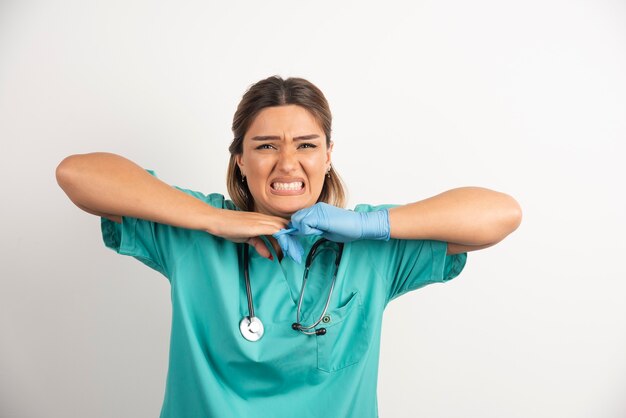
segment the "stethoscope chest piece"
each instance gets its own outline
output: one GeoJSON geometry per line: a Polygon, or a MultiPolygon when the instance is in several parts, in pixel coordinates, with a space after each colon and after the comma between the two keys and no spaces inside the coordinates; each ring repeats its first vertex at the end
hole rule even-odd
{"type": "Polygon", "coordinates": [[[257,317],[253,317],[245,316],[240,323],[240,330],[242,335],[246,340],[251,341],[257,341],[263,336],[264,332],[264,327],[262,321],[257,317]]]}

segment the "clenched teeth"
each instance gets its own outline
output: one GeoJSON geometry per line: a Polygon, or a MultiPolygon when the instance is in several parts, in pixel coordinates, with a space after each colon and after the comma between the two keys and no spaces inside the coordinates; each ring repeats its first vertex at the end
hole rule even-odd
{"type": "Polygon", "coordinates": [[[276,190],[298,190],[302,188],[303,188],[303,182],[282,183],[277,182],[273,183],[272,182],[272,187],[276,190]]]}

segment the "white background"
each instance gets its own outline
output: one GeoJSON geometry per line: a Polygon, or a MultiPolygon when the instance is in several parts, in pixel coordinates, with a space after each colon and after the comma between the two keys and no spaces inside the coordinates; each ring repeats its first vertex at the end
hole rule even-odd
{"type": "Polygon", "coordinates": [[[452,282],[429,286],[392,302],[385,314],[379,380],[379,409],[382,418],[423,417],[624,418],[626,414],[626,269],[624,265],[626,96],[626,5],[625,1],[587,0],[356,2],[242,1],[238,2],[118,0],[0,1],[0,168],[2,181],[0,307],[0,417],[158,417],[166,378],[171,310],[167,280],[134,259],[118,255],[103,246],[98,219],[75,208],[55,182],[54,169],[66,155],[95,151],[116,152],[155,172],[167,183],[201,191],[226,193],[225,176],[232,114],[249,84],[273,74],[305,77],[324,90],[334,114],[335,165],[348,184],[351,203],[409,203],[460,186],[481,186],[508,193],[519,201],[525,214],[520,228],[497,246],[469,254],[466,269],[452,282]]]}

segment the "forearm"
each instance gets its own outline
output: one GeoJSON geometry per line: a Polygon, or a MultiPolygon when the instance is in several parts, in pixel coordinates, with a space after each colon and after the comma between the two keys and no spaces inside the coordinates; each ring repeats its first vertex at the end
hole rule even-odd
{"type": "Polygon", "coordinates": [[[521,221],[522,211],[516,200],[506,194],[479,187],[464,187],[447,191],[427,199],[410,204],[389,209],[389,216],[392,238],[405,239],[430,239],[467,245],[485,245],[499,242],[518,227],[521,221]]]}
{"type": "Polygon", "coordinates": [[[97,152],[99,153],[82,154],[69,156],[60,163],[56,171],[57,182],[72,201],[80,208],[90,213],[100,213],[121,216],[134,217],[185,228],[206,230],[211,218],[218,210],[196,198],[172,187],[151,175],[137,164],[119,155],[97,152]]]}

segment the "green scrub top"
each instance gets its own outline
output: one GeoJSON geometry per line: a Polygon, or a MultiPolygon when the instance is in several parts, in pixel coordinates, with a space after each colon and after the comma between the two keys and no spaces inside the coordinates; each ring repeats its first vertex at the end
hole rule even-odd
{"type": "MultiPolygon", "coordinates": [[[[265,333],[260,340],[251,343],[242,337],[239,326],[241,319],[249,314],[244,277],[243,245],[197,230],[191,230],[124,216],[121,225],[101,217],[101,229],[105,245],[120,254],[132,256],[165,276],[171,284],[172,318],[169,365],[161,418],[294,418],[377,418],[377,382],[381,328],[384,309],[390,301],[405,293],[432,283],[445,282],[457,276],[466,264],[467,254],[446,255],[447,243],[431,240],[356,241],[345,244],[332,296],[323,326],[328,330],[325,335],[305,335],[293,329],[305,265],[285,257],[280,263],[270,244],[274,260],[263,258],[250,247],[249,271],[255,314],[264,323],[265,333]]],[[[302,304],[301,323],[309,325],[315,322],[323,311],[334,269],[336,243],[328,242],[321,247],[312,263],[302,304]]],[[[173,186],[219,209],[239,210],[221,194],[205,194],[173,186]]],[[[319,236],[299,237],[306,255],[319,236]]],[[[391,206],[358,205],[354,211],[371,211],[391,206]]]]}

